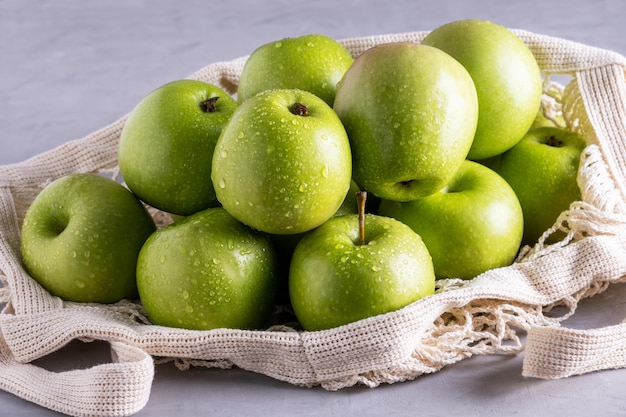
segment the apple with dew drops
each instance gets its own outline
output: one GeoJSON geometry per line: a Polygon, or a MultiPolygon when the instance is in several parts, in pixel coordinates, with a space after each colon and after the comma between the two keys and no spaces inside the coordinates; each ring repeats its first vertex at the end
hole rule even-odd
{"type": "Polygon", "coordinates": [[[409,42],[393,42],[372,47],[356,58],[338,85],[333,107],[346,128],[353,153],[354,180],[364,189],[378,197],[398,201],[407,201],[434,193],[445,185],[465,159],[472,143],[478,116],[478,103],[473,81],[464,67],[447,54],[436,48],[409,42]]]}

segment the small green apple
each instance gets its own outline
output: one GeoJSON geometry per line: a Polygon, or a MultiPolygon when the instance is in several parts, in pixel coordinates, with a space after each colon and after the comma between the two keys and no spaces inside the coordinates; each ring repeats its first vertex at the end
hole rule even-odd
{"type": "Polygon", "coordinates": [[[126,121],[121,134],[118,151],[119,167],[127,186],[144,202],[164,211],[179,215],[187,215],[206,208],[219,205],[210,178],[213,151],[218,137],[237,106],[236,101],[217,86],[196,80],[178,80],[166,84],[153,91],[137,104],[126,121]]]}
{"type": "Polygon", "coordinates": [[[395,218],[405,223],[421,236],[432,257],[437,278],[455,278],[470,279],[489,269],[509,265],[515,258],[520,246],[523,230],[523,219],[522,208],[514,192],[504,179],[490,169],[478,163],[466,160],[449,184],[442,190],[430,196],[403,203],[383,200],[379,210],[380,214],[395,218]]]}
{"type": "Polygon", "coordinates": [[[125,298],[137,298],[135,267],[138,254],[144,242],[156,229],[154,221],[139,200],[127,189],[112,179],[94,174],[71,174],[54,180],[38,194],[28,209],[22,225],[21,246],[22,258],[26,271],[50,293],[68,301],[84,302],[113,303],[125,298]]]}
{"type": "Polygon", "coordinates": [[[256,49],[248,58],[241,73],[238,86],[237,98],[240,103],[265,90],[272,89],[299,89],[311,92],[325,101],[328,105],[332,106],[337,83],[354,60],[351,54],[339,43],[333,38],[320,34],[310,34],[292,38],[286,38],[265,44],[256,49]]]}
{"type": "Polygon", "coordinates": [[[276,259],[270,242],[262,233],[254,231],[234,219],[221,207],[204,209],[159,230],[146,241],[140,252],[137,265],[137,283],[141,300],[152,324],[188,329],[205,330],[222,327],[252,329],[260,328],[265,325],[273,306],[276,284],[276,259]]]}
{"type": "Polygon", "coordinates": [[[434,193],[447,183],[466,157],[472,143],[478,116],[477,96],[471,77],[461,65],[447,54],[436,48],[407,42],[394,42],[372,47],[357,57],[338,85],[334,105],[334,109],[344,124],[349,137],[353,155],[354,179],[362,188],[378,197],[399,201],[406,201],[434,193]]]}
{"type": "Polygon", "coordinates": [[[542,80],[541,71],[530,49],[512,32],[505,27],[489,21],[474,19],[453,21],[438,27],[429,33],[421,43],[436,47],[448,53],[465,67],[471,75],[477,90],[479,105],[478,124],[474,141],[468,155],[468,159],[485,159],[501,153],[509,149],[521,139],[531,126],[540,104],[542,92],[542,80]]]}
{"type": "Polygon", "coordinates": [[[212,170],[212,179],[218,199],[225,209],[241,222],[258,230],[275,234],[297,234],[313,229],[332,217],[340,207],[350,186],[352,171],[350,145],[343,125],[331,108],[321,99],[308,91],[292,90],[266,90],[241,104],[219,138],[215,149],[212,170]]]}
{"type": "MultiPolygon", "coordinates": [[[[556,127],[539,127],[529,131],[520,142],[508,151],[502,154],[494,168],[511,186],[519,198],[524,214],[524,244],[534,244],[545,231],[553,226],[561,212],[569,208],[571,203],[581,198],[577,177],[581,154],[586,145],[585,139],[574,132],[556,127]]],[[[558,234],[552,237],[558,239],[558,234]]]]}
{"type": "Polygon", "coordinates": [[[426,247],[419,236],[404,224],[391,218],[368,214],[361,208],[358,214],[335,217],[304,236],[295,248],[290,266],[289,283],[289,293],[295,315],[303,328],[308,331],[323,330],[343,325],[372,316],[397,310],[434,292],[435,282],[432,260],[426,247]]]}

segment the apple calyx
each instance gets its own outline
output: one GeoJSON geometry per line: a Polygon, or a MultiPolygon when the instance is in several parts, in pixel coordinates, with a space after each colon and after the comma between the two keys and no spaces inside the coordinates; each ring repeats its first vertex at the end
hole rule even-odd
{"type": "Polygon", "coordinates": [[[219,96],[215,96],[207,99],[201,102],[200,105],[201,110],[206,113],[213,113],[217,111],[217,109],[215,105],[217,101],[219,98],[219,96]]]}
{"type": "Polygon", "coordinates": [[[290,110],[294,115],[301,116],[308,116],[309,114],[309,110],[304,104],[297,102],[295,103],[294,103],[290,110]]]}
{"type": "Polygon", "coordinates": [[[552,135],[551,135],[546,138],[546,145],[554,147],[560,147],[563,145],[563,141],[559,139],[556,136],[552,135]]]}
{"type": "Polygon", "coordinates": [[[357,199],[358,215],[359,239],[359,244],[362,245],[366,244],[365,237],[365,205],[367,197],[367,191],[358,191],[356,194],[357,199]]]}

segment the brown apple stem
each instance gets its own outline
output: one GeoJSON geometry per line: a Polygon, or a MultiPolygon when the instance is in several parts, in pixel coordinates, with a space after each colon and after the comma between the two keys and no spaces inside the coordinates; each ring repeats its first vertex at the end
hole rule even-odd
{"type": "Polygon", "coordinates": [[[360,244],[363,245],[365,244],[365,206],[367,195],[367,191],[360,191],[356,193],[357,198],[358,218],[359,234],[360,244]]]}
{"type": "Polygon", "coordinates": [[[297,102],[295,103],[294,103],[291,109],[291,111],[294,115],[303,116],[308,116],[309,114],[309,110],[304,104],[297,102]]]}
{"type": "Polygon", "coordinates": [[[207,113],[212,113],[217,111],[215,104],[219,98],[220,97],[216,96],[205,100],[200,103],[200,106],[201,110],[207,113]]]}

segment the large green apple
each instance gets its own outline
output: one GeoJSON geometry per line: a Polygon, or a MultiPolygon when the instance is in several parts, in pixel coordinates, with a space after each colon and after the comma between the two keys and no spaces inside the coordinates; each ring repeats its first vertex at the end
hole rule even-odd
{"type": "Polygon", "coordinates": [[[244,224],[268,233],[279,234],[297,234],[313,229],[332,217],[340,207],[350,186],[352,171],[350,145],[343,125],[331,108],[322,100],[311,93],[301,90],[267,90],[242,103],[236,111],[220,137],[215,148],[212,171],[212,179],[218,199],[225,209],[244,224]]]}
{"type": "Polygon", "coordinates": [[[205,330],[221,327],[255,329],[265,325],[273,306],[276,284],[276,261],[272,246],[264,235],[249,228],[234,219],[221,207],[203,210],[158,230],[146,242],[140,252],[137,267],[137,283],[141,300],[152,323],[172,327],[205,330]]]}
{"type": "Polygon", "coordinates": [[[510,148],[522,138],[533,122],[540,104],[542,89],[542,78],[540,69],[530,49],[513,33],[505,27],[486,20],[470,19],[451,22],[438,27],[427,35],[422,44],[436,47],[448,53],[463,65],[471,75],[477,90],[479,105],[478,124],[474,141],[468,155],[468,159],[485,159],[501,153],[510,148]]]}
{"type": "Polygon", "coordinates": [[[476,91],[471,78],[463,66],[441,50],[432,47],[406,42],[395,42],[372,47],[357,57],[338,85],[333,107],[344,124],[350,140],[353,154],[354,180],[364,189],[378,197],[400,201],[406,201],[434,193],[447,183],[466,157],[471,145],[476,127],[478,110],[476,91]]]}
{"type": "Polygon", "coordinates": [[[69,301],[84,302],[113,303],[125,298],[137,298],[135,271],[138,254],[144,242],[156,229],[152,218],[138,199],[127,189],[112,179],[94,174],[71,174],[53,181],[38,194],[28,209],[22,226],[21,249],[23,263],[28,273],[53,295],[69,301]]]}
{"type": "Polygon", "coordinates": [[[240,103],[262,91],[270,89],[300,89],[311,92],[321,98],[332,107],[337,83],[354,60],[351,54],[339,43],[334,39],[322,34],[309,34],[292,38],[287,38],[267,43],[254,50],[247,60],[242,71],[238,85],[237,98],[240,103]]]}
{"type": "Polygon", "coordinates": [[[218,204],[210,177],[213,151],[218,137],[237,106],[236,101],[217,86],[196,80],[177,80],[157,88],[140,101],[128,117],[121,134],[118,151],[119,166],[123,177],[129,188],[146,203],[164,211],[179,215],[187,215],[218,204]]]}
{"type": "Polygon", "coordinates": [[[289,279],[289,293],[295,315],[303,328],[310,331],[327,329],[339,326],[372,316],[397,310],[434,292],[435,280],[432,260],[422,239],[407,226],[395,219],[360,212],[360,214],[346,215],[333,218],[318,228],[306,234],[298,244],[292,256],[289,279]]]}
{"type": "MultiPolygon", "coordinates": [[[[530,245],[536,243],[539,237],[554,224],[561,212],[569,208],[571,203],[582,198],[577,182],[577,176],[581,154],[586,145],[585,139],[576,133],[556,127],[538,127],[530,130],[518,144],[500,156],[494,168],[510,185],[517,194],[524,213],[524,236],[523,243],[530,245]]],[[[553,238],[559,238],[557,233],[553,238]]]]}
{"type": "Polygon", "coordinates": [[[421,236],[432,257],[437,278],[445,278],[449,277],[470,279],[489,269],[509,265],[515,258],[520,246],[523,230],[523,219],[522,208],[514,192],[504,179],[490,169],[475,162],[466,160],[449,184],[442,190],[430,196],[405,203],[382,200],[379,210],[380,214],[395,218],[405,223],[421,236]]]}

